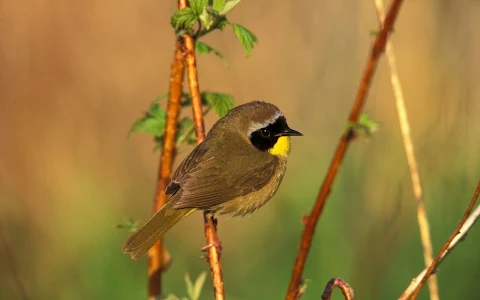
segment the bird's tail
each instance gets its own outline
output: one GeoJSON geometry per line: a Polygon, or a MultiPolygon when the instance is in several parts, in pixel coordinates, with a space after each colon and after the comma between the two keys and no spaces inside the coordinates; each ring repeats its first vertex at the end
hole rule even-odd
{"type": "Polygon", "coordinates": [[[172,201],[169,201],[143,226],[133,233],[128,238],[124,243],[122,248],[125,253],[130,253],[132,258],[136,259],[142,256],[154,245],[157,240],[161,239],[168,230],[182,219],[196,210],[197,209],[174,209],[172,206],[172,201]]]}

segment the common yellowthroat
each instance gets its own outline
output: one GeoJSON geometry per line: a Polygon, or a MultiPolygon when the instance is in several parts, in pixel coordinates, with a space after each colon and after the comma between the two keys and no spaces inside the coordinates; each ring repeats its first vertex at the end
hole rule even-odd
{"type": "Polygon", "coordinates": [[[145,225],[129,236],[123,246],[123,252],[131,254],[133,260],[143,255],[176,223],[197,210],[203,210],[213,213],[243,216],[253,212],[265,204],[276,192],[281,182],[286,169],[287,157],[290,151],[290,136],[302,136],[301,132],[290,129],[282,112],[273,104],[257,101],[235,107],[215,123],[205,138],[184,160],[175,171],[165,193],[170,196],[167,202],[145,225]]]}

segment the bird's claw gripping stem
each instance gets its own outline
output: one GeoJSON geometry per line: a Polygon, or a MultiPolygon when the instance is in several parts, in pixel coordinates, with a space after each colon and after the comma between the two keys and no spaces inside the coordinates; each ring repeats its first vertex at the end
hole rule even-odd
{"type": "Polygon", "coordinates": [[[201,248],[201,251],[205,251],[204,252],[213,247],[217,248],[220,251],[222,251],[223,248],[220,241],[219,241],[217,237],[214,241],[201,248]]]}

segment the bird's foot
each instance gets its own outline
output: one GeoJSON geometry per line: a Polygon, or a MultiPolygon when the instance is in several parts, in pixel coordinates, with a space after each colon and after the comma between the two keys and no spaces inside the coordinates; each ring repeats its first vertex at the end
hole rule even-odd
{"type": "Polygon", "coordinates": [[[219,239],[216,236],[212,242],[201,248],[201,251],[205,251],[204,252],[213,247],[217,248],[220,252],[221,252],[223,248],[219,239]]]}
{"type": "Polygon", "coordinates": [[[208,262],[210,259],[209,255],[208,250],[213,247],[217,248],[219,257],[221,256],[222,250],[223,249],[221,244],[219,240],[217,239],[211,243],[201,248],[201,251],[208,252],[204,255],[198,257],[201,258],[208,262]]]}
{"type": "MultiPolygon", "coordinates": [[[[218,254],[220,258],[221,254],[223,248],[220,241],[216,235],[215,234],[213,241],[205,246],[201,248],[201,251],[206,252],[208,252],[210,248],[214,247],[218,250],[218,254]]],[[[208,262],[210,260],[209,253],[206,253],[205,255],[198,257],[203,259],[208,262]]]]}

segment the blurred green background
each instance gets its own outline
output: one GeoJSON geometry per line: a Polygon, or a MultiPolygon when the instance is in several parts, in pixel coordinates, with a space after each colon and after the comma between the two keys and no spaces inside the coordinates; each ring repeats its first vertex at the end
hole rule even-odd
{"type": "MultiPolygon", "coordinates": [[[[168,22],[177,1],[112,1],[17,0],[0,2],[0,215],[3,255],[0,267],[0,300],[21,298],[20,282],[31,299],[146,299],[146,258],[134,262],[120,251],[128,232],[114,228],[125,216],[145,221],[150,216],[159,154],[152,152],[152,137],[140,133],[126,139],[131,123],[142,115],[156,95],[167,92],[175,36],[168,22]],[[12,256],[4,256],[7,246],[12,256]]],[[[229,70],[214,56],[199,56],[200,89],[232,93],[240,104],[259,98],[276,104],[285,112],[291,126],[306,136],[294,139],[288,171],[276,197],[255,215],[241,219],[219,218],[219,232],[224,248],[222,258],[227,299],[282,299],[287,288],[302,228],[301,215],[310,211],[351,107],[372,38],[368,32],[378,26],[373,1],[305,1],[243,1],[229,17],[255,32],[260,42],[249,59],[230,30],[213,34],[204,40],[223,52],[231,62],[229,70]]],[[[477,1],[404,1],[393,36],[400,76],[403,85],[422,178],[435,253],[456,226],[472,194],[480,174],[480,87],[477,82],[480,77],[480,7],[477,1]]],[[[354,289],[358,299],[396,299],[424,266],[412,191],[385,60],[381,60],[365,110],[383,125],[373,138],[356,140],[350,147],[318,227],[304,275],[311,281],[303,299],[318,299],[330,277],[343,277],[354,289]]],[[[200,212],[195,214],[174,228],[165,239],[175,261],[163,281],[165,292],[185,296],[184,273],[189,272],[194,278],[209,266],[198,257],[200,248],[205,244],[200,212]]],[[[480,228],[473,228],[468,237],[438,269],[441,299],[478,299],[480,268],[480,228]]],[[[202,299],[212,299],[211,281],[208,277],[202,299]]],[[[213,113],[206,121],[207,130],[215,122],[213,113]]],[[[192,148],[180,148],[180,160],[192,148]]],[[[419,298],[429,298],[426,287],[419,298]]],[[[338,291],[332,299],[343,299],[338,291]]]]}

